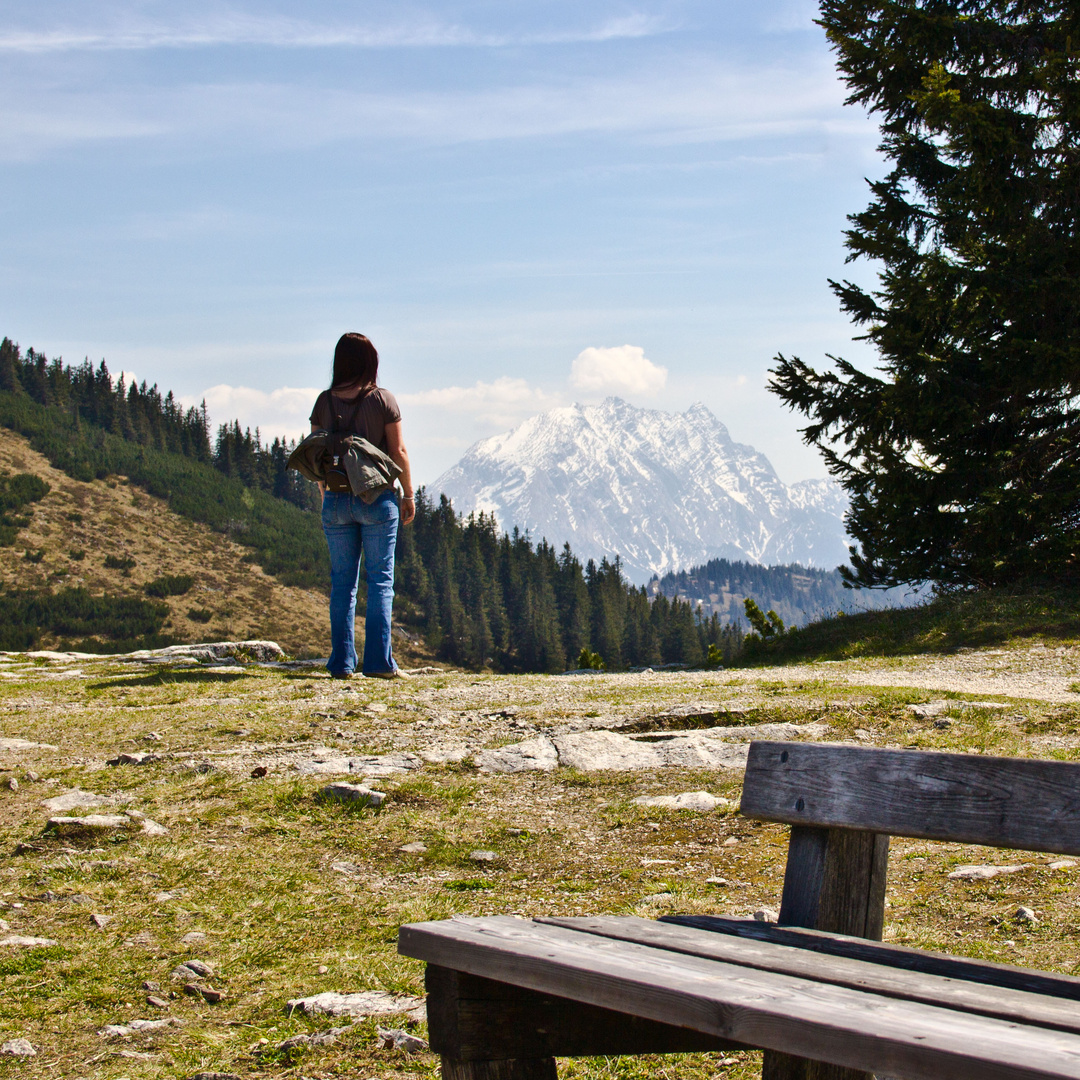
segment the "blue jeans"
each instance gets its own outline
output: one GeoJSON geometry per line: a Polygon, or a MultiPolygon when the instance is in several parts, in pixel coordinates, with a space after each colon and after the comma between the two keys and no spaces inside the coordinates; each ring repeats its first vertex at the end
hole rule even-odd
{"type": "Polygon", "coordinates": [[[325,493],[322,509],[322,525],[328,544],[331,567],[330,619],[331,627],[331,653],[326,666],[331,675],[351,675],[357,665],[354,635],[354,622],[361,553],[364,557],[367,597],[363,670],[364,675],[396,671],[391,644],[391,618],[394,593],[394,556],[400,513],[395,493],[389,490],[370,504],[351,494],[325,493]]]}

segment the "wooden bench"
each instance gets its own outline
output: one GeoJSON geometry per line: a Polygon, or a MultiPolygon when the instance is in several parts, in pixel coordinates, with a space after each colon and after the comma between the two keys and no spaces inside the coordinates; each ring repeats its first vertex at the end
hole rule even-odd
{"type": "Polygon", "coordinates": [[[399,952],[425,961],[431,1048],[442,1055],[443,1080],[555,1080],[555,1057],[764,1049],[764,1080],[854,1080],[875,1074],[912,1080],[1080,1077],[1080,979],[882,943],[889,835],[1080,855],[1080,764],[805,743],[754,742],[750,748],[741,806],[744,816],[792,826],[778,925],[708,916],[678,916],[656,921],[627,917],[520,919],[490,916],[401,927],[399,952]]]}

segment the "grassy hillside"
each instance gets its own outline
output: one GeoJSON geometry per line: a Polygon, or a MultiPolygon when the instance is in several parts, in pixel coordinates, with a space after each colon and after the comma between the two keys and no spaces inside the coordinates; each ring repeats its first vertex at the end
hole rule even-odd
{"type": "Polygon", "coordinates": [[[1018,593],[1000,590],[940,597],[914,607],[835,616],[793,631],[767,643],[756,642],[746,648],[745,663],[775,663],[953,652],[960,649],[1005,645],[1018,640],[1043,638],[1049,642],[1080,639],[1080,593],[1056,591],[1018,593]]]}
{"type": "MultiPolygon", "coordinates": [[[[181,641],[219,640],[225,638],[271,638],[291,652],[315,655],[326,653],[328,632],[324,594],[284,585],[251,562],[247,550],[226,536],[172,512],[165,500],[148,494],[120,476],[81,482],[54,468],[19,435],[0,428],[0,473],[37,475],[49,485],[49,493],[29,508],[27,525],[17,531],[13,546],[0,547],[0,582],[4,594],[82,589],[94,597],[110,596],[167,605],[162,635],[181,641]],[[147,586],[167,576],[190,579],[190,588],[172,595],[156,595],[184,587],[184,579],[146,590],[147,586]]],[[[60,635],[47,635],[36,645],[49,648],[62,642],[60,635]]]]}

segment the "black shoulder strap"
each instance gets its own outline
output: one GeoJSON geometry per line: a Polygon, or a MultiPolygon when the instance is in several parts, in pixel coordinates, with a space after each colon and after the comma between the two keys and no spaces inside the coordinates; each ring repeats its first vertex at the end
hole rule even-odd
{"type": "MultiPolygon", "coordinates": [[[[348,429],[354,427],[356,417],[362,404],[368,395],[376,387],[370,386],[365,388],[357,397],[353,403],[353,407],[349,422],[346,426],[346,433],[348,433],[348,429]]],[[[331,434],[337,433],[337,415],[334,403],[334,396],[332,388],[328,391],[329,395],[329,403],[331,415],[331,434]]],[[[364,434],[366,438],[366,430],[364,434]]]]}

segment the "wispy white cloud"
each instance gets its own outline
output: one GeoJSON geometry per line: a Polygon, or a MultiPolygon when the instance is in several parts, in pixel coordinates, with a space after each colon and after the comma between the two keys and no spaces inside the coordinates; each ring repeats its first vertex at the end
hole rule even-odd
{"type": "Polygon", "coordinates": [[[633,75],[581,76],[529,85],[385,93],[273,83],[202,84],[173,88],[133,88],[130,92],[55,89],[13,80],[0,95],[0,156],[33,157],[54,148],[96,140],[162,138],[182,141],[186,149],[220,146],[293,150],[356,140],[448,144],[595,134],[623,135],[662,143],[723,142],[783,137],[807,133],[857,135],[872,129],[866,120],[842,112],[843,90],[828,63],[818,62],[799,67],[738,67],[720,64],[685,65],[678,71],[637,71],[633,75]]]}
{"type": "Polygon", "coordinates": [[[550,393],[529,383],[523,378],[502,377],[490,382],[478,381],[471,386],[451,386],[397,395],[403,405],[417,406],[432,410],[443,415],[467,415],[493,428],[503,428],[511,426],[530,416],[562,404],[564,399],[559,395],[550,393]]]}
{"type": "Polygon", "coordinates": [[[230,14],[171,22],[130,21],[108,26],[78,26],[0,31],[0,52],[34,54],[79,51],[119,51],[244,46],[283,48],[354,48],[373,49],[474,47],[485,48],[603,42],[652,36],[672,28],[668,21],[646,13],[635,13],[588,26],[547,31],[492,33],[431,19],[418,19],[381,25],[323,24],[301,19],[234,12],[230,14]]]}
{"type": "Polygon", "coordinates": [[[302,437],[310,428],[309,417],[314,403],[321,390],[317,388],[282,387],[268,391],[250,387],[219,384],[206,389],[201,395],[180,397],[180,402],[185,408],[198,405],[204,399],[213,426],[238,420],[243,428],[259,428],[264,441],[279,436],[291,439],[302,437]]]}
{"type": "Polygon", "coordinates": [[[572,386],[588,393],[623,393],[631,395],[654,394],[660,392],[667,383],[668,369],[655,364],[645,356],[643,348],[629,345],[614,347],[590,347],[583,350],[573,362],[570,379],[572,386]]]}

